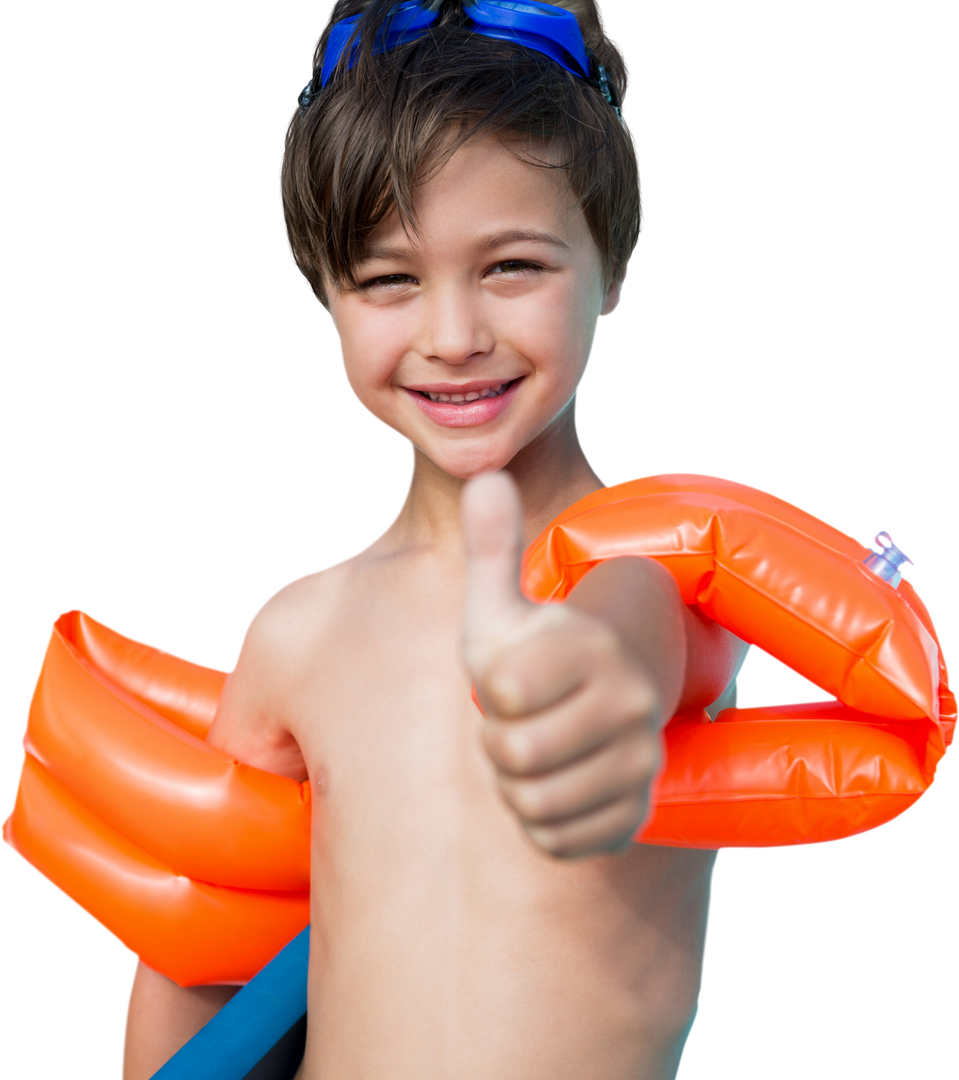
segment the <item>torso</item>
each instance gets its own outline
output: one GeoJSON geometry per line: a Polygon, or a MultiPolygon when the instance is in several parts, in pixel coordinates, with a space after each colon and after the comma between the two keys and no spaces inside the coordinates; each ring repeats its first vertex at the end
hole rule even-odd
{"type": "Polygon", "coordinates": [[[429,551],[387,554],[376,547],[355,560],[293,586],[303,618],[297,625],[296,682],[285,704],[288,725],[305,758],[314,796],[312,914],[308,1039],[301,1080],[564,1080],[658,1080],[673,1077],[695,1009],[700,979],[713,853],[637,845],[627,854],[571,862],[558,861],[534,848],[498,794],[494,773],[480,742],[481,717],[470,699],[470,683],[459,655],[463,564],[429,551]]]}

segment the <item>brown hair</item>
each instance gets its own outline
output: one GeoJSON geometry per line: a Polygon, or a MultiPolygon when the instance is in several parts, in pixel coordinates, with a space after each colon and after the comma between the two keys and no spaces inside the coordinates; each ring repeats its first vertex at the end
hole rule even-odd
{"type": "MultiPolygon", "coordinates": [[[[370,236],[395,210],[415,232],[414,192],[426,171],[437,168],[467,141],[493,134],[533,164],[565,171],[601,256],[607,283],[621,276],[638,237],[641,213],[638,172],[630,134],[597,88],[536,51],[472,33],[466,23],[461,0],[431,0],[441,15],[427,34],[413,42],[376,55],[372,47],[398,0],[338,0],[315,51],[312,92],[292,119],[287,133],[282,175],[284,213],[294,259],[322,303],[327,303],[324,281],[356,286],[353,269],[361,260],[370,236]],[[332,23],[362,12],[355,65],[346,71],[341,64],[322,90],[319,75],[332,23]]],[[[587,47],[606,71],[614,96],[621,102],[626,90],[626,68],[621,54],[605,36],[595,0],[553,0],[576,15],[587,47]]]]}

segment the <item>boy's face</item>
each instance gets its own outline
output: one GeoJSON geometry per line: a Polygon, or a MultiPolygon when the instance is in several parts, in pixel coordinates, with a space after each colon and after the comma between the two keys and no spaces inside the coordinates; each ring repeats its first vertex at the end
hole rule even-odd
{"type": "Polygon", "coordinates": [[[357,273],[359,289],[329,287],[330,309],[341,339],[347,375],[357,396],[376,416],[407,437],[442,470],[460,478],[503,467],[553,425],[559,425],[584,371],[598,315],[611,311],[618,301],[619,283],[604,287],[599,253],[577,200],[567,191],[565,172],[525,164],[494,138],[465,145],[435,176],[417,189],[418,236],[407,235],[396,215],[375,233],[357,273]]]}

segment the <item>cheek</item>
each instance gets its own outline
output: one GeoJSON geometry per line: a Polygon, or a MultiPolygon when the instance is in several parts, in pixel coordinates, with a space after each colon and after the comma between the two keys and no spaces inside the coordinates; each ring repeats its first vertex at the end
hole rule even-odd
{"type": "Polygon", "coordinates": [[[366,404],[371,404],[381,392],[389,389],[392,378],[404,354],[404,339],[395,326],[382,325],[384,321],[365,311],[362,318],[352,319],[343,319],[337,323],[347,378],[358,397],[366,404]]]}
{"type": "Polygon", "coordinates": [[[585,365],[596,323],[596,313],[588,295],[574,283],[552,291],[547,299],[541,298],[527,310],[517,322],[516,329],[522,339],[524,351],[538,362],[537,366],[564,381],[568,379],[578,380],[585,365]]]}

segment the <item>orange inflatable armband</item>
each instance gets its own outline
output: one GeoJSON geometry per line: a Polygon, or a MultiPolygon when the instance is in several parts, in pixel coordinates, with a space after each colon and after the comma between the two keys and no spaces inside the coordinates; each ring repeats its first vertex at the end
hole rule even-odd
{"type": "MultiPolygon", "coordinates": [[[[810,705],[726,710],[710,723],[705,714],[675,718],[665,727],[666,760],[647,821],[636,838],[654,843],[705,848],[803,843],[838,838],[882,824],[906,808],[927,788],[954,730],[956,710],[931,620],[907,582],[895,588],[865,567],[868,549],[790,505],[748,487],[703,477],[673,476],[636,481],[593,493],[561,514],[530,547],[523,561],[525,594],[541,602],[561,601],[592,566],[625,554],[655,558],[674,575],[684,600],[750,643],[756,644],[822,687],[834,700],[810,705]]],[[[4,837],[153,967],[184,985],[246,981],[309,921],[310,787],[238,763],[204,742],[225,677],[123,638],[76,611],[57,622],[31,709],[21,787],[4,837]]]]}
{"type": "Polygon", "coordinates": [[[55,626],[31,708],[25,747],[27,754],[15,808],[4,829],[5,839],[134,950],[145,963],[183,985],[245,982],[309,921],[310,786],[238,763],[202,741],[213,718],[225,676],[123,638],[78,611],[62,616],[55,626]]]}
{"type": "Polygon", "coordinates": [[[864,566],[870,550],[783,501],[742,485],[704,477],[675,475],[635,481],[595,492],[562,513],[527,550],[523,566],[523,588],[531,600],[561,601],[589,569],[608,558],[630,555],[654,558],[673,574],[684,600],[749,643],[759,646],[838,699],[809,705],[723,710],[712,723],[706,715],[676,718],[665,728],[666,762],[655,793],[652,813],[636,837],[646,842],[693,847],[781,845],[835,839],[872,828],[903,812],[928,786],[955,728],[956,706],[933,627],[925,607],[905,581],[896,589],[864,566]]]}

